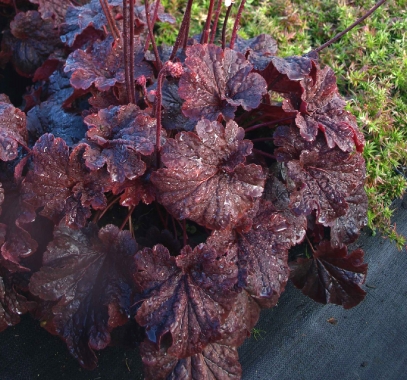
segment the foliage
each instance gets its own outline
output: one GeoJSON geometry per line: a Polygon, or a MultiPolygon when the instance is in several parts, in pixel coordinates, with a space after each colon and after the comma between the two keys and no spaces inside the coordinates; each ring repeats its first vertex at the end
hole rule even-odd
{"type": "Polygon", "coordinates": [[[189,2],[174,47],[156,47],[152,24],[159,20],[160,26],[175,20],[156,3],[143,5],[133,1],[95,0],[70,5],[32,0],[21,3],[3,42],[2,59],[9,60],[18,74],[31,77],[35,83],[25,96],[24,112],[13,105],[5,94],[0,96],[0,329],[18,323],[20,314],[31,311],[46,329],[65,341],[69,350],[84,368],[92,369],[98,364],[95,352],[109,346],[114,328],[136,325],[145,332],[141,350],[147,379],[189,378],[218,379],[241,378],[237,349],[255,326],[261,309],[275,306],[291,275],[294,284],[316,301],[352,307],[363,301],[367,267],[360,249],[348,254],[348,245],[354,242],[367,222],[367,196],[363,186],[365,181],[364,138],[338,89],[333,70],[321,62],[316,52],[284,58],[277,56],[277,43],[270,35],[262,34],[250,39],[236,38],[238,23],[233,24],[230,36],[223,34],[219,44],[216,36],[210,36],[209,21],[196,38],[187,38],[193,2],[189,2]],[[308,245],[313,254],[306,258],[291,248],[299,244],[308,245]],[[53,116],[55,112],[69,122],[61,123],[53,116]],[[24,44],[28,49],[13,49],[24,44]]]}
{"type": "MultiPolygon", "coordinates": [[[[407,41],[404,34],[407,29],[407,2],[403,0],[389,0],[358,27],[352,30],[338,41],[323,51],[320,56],[324,63],[331,66],[338,77],[338,88],[348,101],[346,109],[355,115],[358,124],[366,139],[364,153],[367,175],[365,187],[369,199],[368,224],[374,233],[378,230],[394,241],[401,250],[405,244],[405,237],[397,234],[395,226],[391,224],[392,202],[403,195],[407,187],[406,171],[407,163],[407,130],[406,126],[407,114],[407,41]]],[[[266,0],[247,1],[239,35],[244,38],[251,38],[261,33],[268,33],[278,41],[279,53],[283,57],[302,54],[328,40],[337,33],[343,30],[364,13],[366,9],[375,4],[374,0],[365,1],[343,2],[328,0],[313,0],[305,2],[297,0],[276,0],[271,4],[266,0]]],[[[196,34],[200,32],[208,0],[201,0],[194,9],[194,20],[201,20],[201,24],[195,23],[192,28],[192,33],[196,34]]],[[[185,0],[165,1],[166,6],[175,16],[183,6],[185,0]]],[[[165,37],[169,42],[174,37],[168,32],[165,37]]]]}

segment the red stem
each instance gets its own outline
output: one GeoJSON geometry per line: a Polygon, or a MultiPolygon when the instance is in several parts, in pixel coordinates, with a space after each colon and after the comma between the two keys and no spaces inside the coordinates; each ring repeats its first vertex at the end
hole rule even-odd
{"type": "Polygon", "coordinates": [[[188,241],[188,239],[186,229],[186,221],[184,218],[182,227],[183,231],[183,242],[184,246],[186,246],[188,241]]]}
{"type": "Polygon", "coordinates": [[[163,226],[165,225],[165,221],[160,209],[159,204],[157,203],[155,203],[157,212],[158,213],[163,226]]]}
{"type": "Polygon", "coordinates": [[[288,117],[286,118],[285,118],[273,121],[260,124],[252,126],[246,129],[245,128],[245,133],[255,130],[262,127],[274,125],[284,121],[290,120],[296,118],[294,117],[288,117]]]}
{"type": "Polygon", "coordinates": [[[146,19],[149,32],[149,36],[151,40],[153,47],[154,54],[156,59],[157,67],[158,71],[160,71],[162,67],[162,64],[159,55],[158,51],[153,32],[153,29],[150,18],[149,7],[148,0],[145,0],[145,5],[146,19]]]}
{"type": "Polygon", "coordinates": [[[130,103],[135,104],[136,100],[135,93],[135,86],[134,81],[135,83],[134,74],[135,65],[134,58],[135,47],[134,42],[134,33],[135,17],[134,12],[135,0],[130,0],[129,18],[130,36],[130,46],[129,44],[130,49],[129,53],[130,59],[130,88],[131,98],[130,103]]]}
{"type": "Polygon", "coordinates": [[[184,41],[185,38],[186,40],[185,33],[186,29],[189,29],[189,25],[190,21],[191,11],[193,0],[188,0],[188,1],[183,19],[180,29],[169,60],[171,60],[172,61],[175,57],[179,47],[184,41]]]}
{"type": "Polygon", "coordinates": [[[253,149],[253,153],[259,154],[272,159],[276,159],[276,157],[275,156],[270,154],[257,149],[253,149]]]}
{"type": "Polygon", "coordinates": [[[378,8],[388,0],[380,0],[363,16],[356,21],[343,31],[339,33],[331,39],[319,47],[313,50],[314,52],[318,53],[322,50],[338,40],[344,35],[363,21],[368,17],[378,8]]]}
{"type": "Polygon", "coordinates": [[[207,17],[201,37],[201,39],[200,43],[203,44],[207,43],[208,42],[210,27],[212,16],[214,5],[214,1],[216,0],[210,0],[207,17]]]}
{"type": "Polygon", "coordinates": [[[164,65],[158,75],[157,82],[156,99],[154,116],[156,117],[157,128],[156,131],[156,141],[157,163],[157,169],[160,165],[160,153],[161,145],[160,138],[162,126],[161,122],[162,118],[161,112],[162,98],[162,87],[164,78],[167,73],[166,65],[164,65]]]}
{"type": "Polygon", "coordinates": [[[225,49],[226,43],[226,31],[227,23],[233,4],[233,2],[228,8],[226,13],[225,18],[223,25],[222,32],[222,49],[225,49]]]}
{"type": "Polygon", "coordinates": [[[245,4],[246,0],[242,0],[240,5],[238,11],[235,21],[232,33],[230,44],[230,49],[233,49],[237,36],[237,32],[239,27],[241,17],[245,4]]]}
{"type": "Polygon", "coordinates": [[[211,44],[214,43],[215,38],[216,34],[217,27],[220,14],[222,3],[223,0],[218,0],[217,6],[215,12],[215,16],[212,28],[211,30],[210,41],[211,44]]]}
{"type": "Polygon", "coordinates": [[[129,24],[127,4],[127,0],[123,0],[123,51],[124,57],[125,79],[125,84],[128,102],[130,102],[131,96],[130,85],[129,62],[129,47],[128,43],[129,37],[128,35],[129,29],[128,23],[129,24]]]}
{"type": "Polygon", "coordinates": [[[250,141],[254,142],[258,142],[269,141],[274,141],[274,138],[270,137],[271,138],[259,138],[253,139],[250,141]]]}
{"type": "Polygon", "coordinates": [[[114,38],[116,40],[120,38],[120,32],[116,24],[112,14],[107,0],[99,0],[103,11],[105,15],[109,25],[109,27],[114,38]]]}
{"type": "Polygon", "coordinates": [[[120,230],[124,230],[123,229],[129,220],[129,219],[131,216],[135,208],[135,206],[132,206],[129,211],[120,228],[120,230]]]}
{"type": "Polygon", "coordinates": [[[174,218],[175,217],[171,216],[172,222],[174,233],[174,238],[177,239],[177,230],[174,218]]]}
{"type": "MultiPolygon", "coordinates": [[[[152,26],[153,24],[153,29],[158,17],[158,9],[160,4],[160,0],[157,0],[156,3],[155,9],[154,10],[153,19],[152,26]]],[[[145,45],[144,47],[144,51],[147,51],[150,43],[150,35],[149,33],[146,37],[145,45]]]]}
{"type": "Polygon", "coordinates": [[[95,217],[92,221],[94,222],[99,221],[110,208],[120,199],[120,195],[119,195],[115,197],[114,197],[105,208],[106,209],[101,210],[101,212],[100,213],[95,215],[95,217]]]}

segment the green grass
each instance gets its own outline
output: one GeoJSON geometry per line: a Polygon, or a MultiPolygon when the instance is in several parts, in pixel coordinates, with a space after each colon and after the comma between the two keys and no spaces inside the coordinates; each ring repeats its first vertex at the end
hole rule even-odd
{"type": "MultiPolygon", "coordinates": [[[[366,190],[369,199],[368,224],[375,233],[378,229],[401,248],[407,243],[403,236],[398,235],[391,221],[392,211],[391,204],[394,199],[402,196],[407,186],[407,180],[396,172],[396,168],[407,167],[407,0],[390,0],[363,23],[344,36],[341,40],[321,52],[321,61],[333,68],[337,75],[339,90],[348,101],[347,109],[355,115],[366,139],[366,146],[364,152],[367,168],[366,190]]],[[[279,45],[279,56],[301,55],[320,45],[348,26],[374,5],[375,1],[357,0],[350,2],[343,0],[276,0],[272,1],[260,0],[248,0],[243,15],[239,35],[247,39],[262,33],[268,33],[276,39],[279,45]]],[[[200,34],[206,18],[206,11],[209,4],[208,0],[195,1],[192,10],[192,22],[190,34],[200,34]]],[[[175,26],[160,24],[157,29],[158,42],[172,44],[175,40],[179,24],[175,26]]],[[[162,0],[168,12],[174,15],[180,24],[186,0],[162,0]]],[[[235,19],[231,17],[228,24],[229,36],[235,19]]],[[[237,0],[234,11],[236,13],[239,4],[237,0]]],[[[220,25],[223,19],[221,15],[220,25]]]]}

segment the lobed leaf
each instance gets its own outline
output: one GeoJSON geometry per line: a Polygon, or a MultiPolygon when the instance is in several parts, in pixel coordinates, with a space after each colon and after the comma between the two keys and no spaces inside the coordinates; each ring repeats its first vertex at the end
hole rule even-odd
{"type": "Polygon", "coordinates": [[[142,343],[140,349],[144,366],[145,380],[161,380],[194,379],[219,380],[240,379],[242,370],[238,358],[238,353],[235,347],[231,347],[226,345],[216,343],[210,344],[204,348],[202,352],[186,358],[179,359],[173,356],[169,355],[163,350],[157,351],[154,345],[147,341],[142,343]]]}
{"type": "Polygon", "coordinates": [[[245,133],[234,121],[229,121],[225,129],[220,123],[207,120],[200,120],[196,127],[197,134],[190,132],[180,132],[175,139],[168,139],[162,151],[161,161],[168,167],[152,173],[151,180],[158,190],[157,198],[168,210],[172,214],[180,219],[188,218],[209,228],[221,229],[237,223],[254,204],[255,200],[261,196],[265,179],[262,168],[254,164],[244,165],[245,157],[251,153],[253,143],[243,139],[245,133]]]}
{"type": "Polygon", "coordinates": [[[188,48],[186,52],[187,56],[185,63],[187,69],[180,78],[179,87],[179,96],[186,101],[182,107],[184,115],[194,120],[205,118],[212,121],[217,119],[221,114],[225,120],[233,119],[238,106],[242,106],[247,111],[257,108],[262,98],[266,93],[266,83],[260,75],[252,72],[252,66],[242,54],[228,48],[224,50],[214,45],[203,45],[197,44],[188,48]]]}
{"type": "Polygon", "coordinates": [[[25,113],[14,107],[12,104],[4,102],[0,102],[0,160],[5,161],[11,161],[18,157],[18,142],[25,145],[28,139],[28,134],[26,128],[26,117],[25,113]]]}
{"type": "MultiPolygon", "coordinates": [[[[124,64],[123,47],[119,41],[114,41],[112,36],[108,36],[105,40],[96,42],[92,46],[91,51],[77,49],[68,56],[65,66],[65,72],[72,72],[71,79],[72,86],[77,89],[88,90],[93,84],[99,91],[107,91],[117,83],[121,84],[125,83],[125,73],[124,64]]],[[[144,49],[138,40],[135,46],[134,63],[135,61],[134,70],[135,79],[143,75],[148,78],[153,76],[152,68],[148,63],[143,60],[144,56],[144,49]]]]}
{"type": "Polygon", "coordinates": [[[288,250],[293,244],[292,230],[278,211],[268,202],[262,201],[258,213],[253,220],[252,229],[247,232],[226,231],[215,231],[208,240],[208,244],[215,247],[219,250],[226,250],[230,261],[236,261],[239,269],[239,286],[246,290],[262,308],[273,307],[277,302],[286,285],[289,276],[288,259],[288,250]]]}
{"type": "Polygon", "coordinates": [[[162,246],[155,246],[154,250],[146,248],[136,254],[136,283],[145,293],[145,300],[137,313],[136,320],[141,326],[145,326],[148,338],[160,349],[165,342],[169,342],[168,354],[180,358],[187,357],[201,352],[205,346],[221,338],[220,328],[231,309],[236,293],[233,288],[237,280],[237,271],[235,265],[224,258],[217,259],[217,252],[201,243],[193,250],[188,246],[184,247],[177,258],[170,257],[168,250],[162,246]]]}
{"type": "Polygon", "coordinates": [[[318,302],[325,303],[332,303],[343,306],[346,309],[356,306],[364,299],[366,292],[359,286],[365,282],[367,271],[367,264],[363,263],[364,252],[359,248],[348,255],[346,247],[340,248],[332,248],[328,241],[323,241],[318,247],[314,254],[312,259],[304,259],[300,258],[295,262],[290,264],[291,270],[291,280],[297,288],[301,289],[303,293],[318,302]]]}
{"type": "Polygon", "coordinates": [[[337,145],[340,149],[346,152],[351,152],[356,147],[359,152],[363,152],[364,140],[363,134],[359,130],[356,122],[356,118],[348,112],[344,110],[346,103],[339,95],[336,82],[336,78],[332,69],[327,66],[322,70],[313,62],[313,73],[300,81],[303,91],[300,101],[296,96],[292,96],[284,102],[283,108],[288,111],[292,111],[299,110],[296,119],[296,124],[300,129],[301,136],[308,141],[314,141],[319,129],[324,133],[328,147],[332,148],[337,145]]]}
{"type": "Polygon", "coordinates": [[[131,282],[132,264],[132,258],[137,249],[137,245],[128,231],[121,231],[113,225],[108,225],[99,231],[93,224],[83,230],[74,230],[61,223],[54,231],[54,239],[48,246],[43,259],[43,265],[39,272],[33,274],[29,286],[31,293],[46,301],[52,301],[53,305],[47,323],[52,323],[57,333],[66,343],[70,352],[85,368],[92,369],[96,367],[97,359],[93,350],[99,350],[105,348],[110,342],[110,333],[115,327],[123,325],[127,321],[131,304],[132,290],[131,282]]]}

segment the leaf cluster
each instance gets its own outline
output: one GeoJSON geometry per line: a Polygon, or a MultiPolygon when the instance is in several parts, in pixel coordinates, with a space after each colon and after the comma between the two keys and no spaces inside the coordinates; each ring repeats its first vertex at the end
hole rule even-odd
{"type": "Polygon", "coordinates": [[[210,379],[238,379],[242,375],[237,350],[255,326],[261,309],[275,306],[289,279],[315,301],[353,307],[363,300],[367,269],[361,249],[348,253],[348,245],[354,242],[367,222],[367,197],[365,190],[364,138],[339,92],[333,70],[321,64],[316,53],[282,58],[277,55],[277,42],[265,33],[251,39],[235,38],[238,24],[234,25],[230,42],[210,41],[209,20],[200,36],[188,38],[189,8],[174,46],[156,46],[152,26],[157,20],[173,24],[174,18],[163,11],[162,5],[114,0],[82,2],[29,0],[13,18],[2,42],[3,59],[9,60],[17,72],[34,80],[22,110],[14,106],[5,94],[0,96],[0,330],[18,323],[20,313],[31,312],[49,332],[59,336],[82,366],[91,370],[97,366],[95,351],[111,345],[113,331],[118,328],[142,328],[143,340],[140,347],[147,379],[195,378],[210,379]],[[307,243],[313,255],[304,259],[292,247],[307,243]]]}

